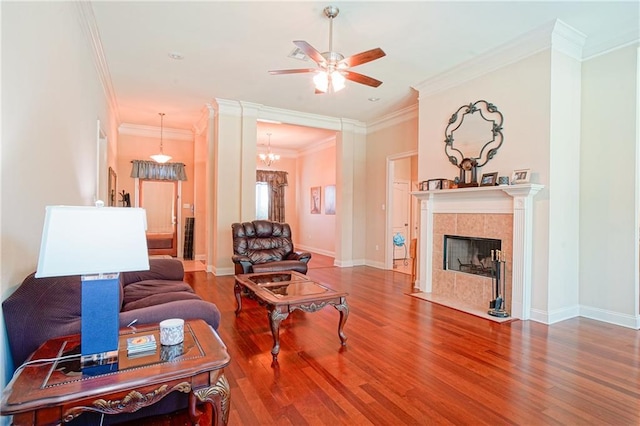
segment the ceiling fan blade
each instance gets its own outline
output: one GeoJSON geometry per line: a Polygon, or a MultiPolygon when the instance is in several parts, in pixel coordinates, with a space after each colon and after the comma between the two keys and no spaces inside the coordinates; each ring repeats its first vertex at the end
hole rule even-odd
{"type": "Polygon", "coordinates": [[[383,81],[380,81],[371,77],[361,74],[350,71],[341,71],[345,78],[351,81],[366,85],[373,87],[377,87],[381,85],[383,81]]]}
{"type": "Polygon", "coordinates": [[[337,68],[347,68],[352,67],[366,63],[380,58],[386,55],[384,51],[380,48],[376,48],[370,50],[353,55],[338,62],[337,68]]]}
{"type": "Polygon", "coordinates": [[[318,50],[317,50],[305,41],[300,40],[292,42],[309,57],[319,65],[325,68],[327,64],[325,59],[318,50]]]}
{"type": "Polygon", "coordinates": [[[305,73],[317,72],[318,70],[319,69],[312,68],[309,68],[305,69],[296,69],[276,70],[270,70],[269,73],[273,75],[284,74],[305,73]]]}

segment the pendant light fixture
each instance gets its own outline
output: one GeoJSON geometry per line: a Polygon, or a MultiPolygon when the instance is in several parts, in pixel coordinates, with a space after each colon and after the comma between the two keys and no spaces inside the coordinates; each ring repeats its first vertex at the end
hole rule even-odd
{"type": "Polygon", "coordinates": [[[172,159],[172,157],[164,154],[163,151],[163,118],[165,114],[166,113],[159,113],[161,120],[160,142],[160,152],[159,154],[151,155],[150,157],[155,161],[158,163],[165,163],[172,159]]]}
{"type": "Polygon", "coordinates": [[[280,155],[274,154],[271,151],[270,141],[271,133],[267,133],[269,139],[268,140],[268,148],[267,153],[260,153],[259,156],[260,160],[268,167],[280,159],[280,155]]]}

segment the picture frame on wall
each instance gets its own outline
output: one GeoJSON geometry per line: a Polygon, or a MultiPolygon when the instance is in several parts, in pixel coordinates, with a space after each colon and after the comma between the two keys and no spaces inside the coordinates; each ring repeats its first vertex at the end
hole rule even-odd
{"type": "Polygon", "coordinates": [[[494,173],[486,173],[482,175],[480,183],[480,186],[495,186],[497,182],[497,178],[498,174],[497,172],[492,172],[494,173]]]}
{"type": "Polygon", "coordinates": [[[513,171],[511,182],[513,184],[518,184],[529,183],[530,181],[530,169],[517,169],[513,171]]]}
{"type": "Polygon", "coordinates": [[[321,214],[321,186],[310,187],[310,214],[321,214]]]}
{"type": "Polygon", "coordinates": [[[329,185],[325,187],[325,191],[324,196],[325,200],[324,204],[325,208],[325,215],[336,215],[335,205],[336,206],[336,185],[329,185]]]}
{"type": "Polygon", "coordinates": [[[108,179],[108,206],[113,207],[117,206],[116,196],[117,192],[117,176],[113,168],[109,166],[108,171],[109,174],[108,179]]]}

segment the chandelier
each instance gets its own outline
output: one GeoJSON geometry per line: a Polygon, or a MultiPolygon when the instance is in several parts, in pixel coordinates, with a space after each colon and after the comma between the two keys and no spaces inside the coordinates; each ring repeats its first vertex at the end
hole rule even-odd
{"type": "Polygon", "coordinates": [[[261,153],[258,155],[261,161],[268,167],[280,159],[280,155],[277,154],[273,154],[271,151],[270,141],[271,133],[267,133],[268,137],[268,148],[267,153],[261,153]]]}
{"type": "Polygon", "coordinates": [[[161,153],[152,155],[149,157],[158,163],[165,163],[172,159],[172,157],[164,154],[163,151],[163,118],[165,114],[163,113],[159,113],[161,120],[160,143],[160,152],[161,153]]]}

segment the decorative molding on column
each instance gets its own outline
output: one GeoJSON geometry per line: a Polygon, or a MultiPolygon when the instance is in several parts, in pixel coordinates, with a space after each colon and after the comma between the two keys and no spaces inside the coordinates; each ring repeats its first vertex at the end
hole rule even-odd
{"type": "Polygon", "coordinates": [[[533,251],[532,247],[533,237],[533,197],[544,187],[540,185],[528,185],[521,187],[517,186],[505,187],[505,192],[513,197],[513,248],[512,271],[512,317],[524,320],[530,319],[531,309],[531,285],[532,259],[533,251]]]}
{"type": "Polygon", "coordinates": [[[420,290],[428,293],[432,292],[433,263],[433,225],[435,213],[463,213],[496,214],[513,213],[512,290],[512,318],[529,319],[531,308],[531,286],[533,226],[533,197],[545,186],[537,184],[523,184],[521,185],[485,187],[411,192],[421,203],[420,242],[420,269],[418,279],[420,290]]]}

